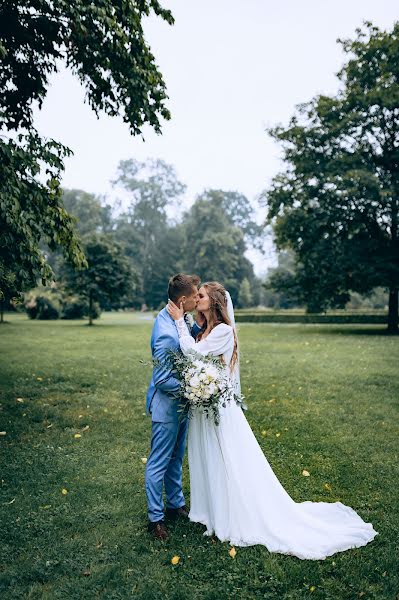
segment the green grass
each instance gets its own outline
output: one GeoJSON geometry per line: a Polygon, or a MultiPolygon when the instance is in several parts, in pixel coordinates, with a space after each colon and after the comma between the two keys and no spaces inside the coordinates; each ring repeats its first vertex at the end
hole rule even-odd
{"type": "MultiPolygon", "coordinates": [[[[151,424],[144,414],[145,394],[152,368],[139,360],[150,361],[149,342],[152,322],[138,315],[116,314],[103,316],[92,329],[79,322],[29,322],[23,315],[7,316],[8,323],[0,327],[0,417],[2,470],[1,479],[1,550],[0,593],[1,599],[119,599],[218,600],[259,598],[285,600],[308,598],[332,600],[393,599],[398,592],[398,531],[399,527],[398,458],[399,338],[384,335],[384,327],[251,324],[238,324],[242,358],[242,382],[249,406],[248,420],[278,478],[295,501],[338,501],[352,507],[380,533],[368,546],[339,553],[323,561],[303,561],[291,556],[271,554],[263,547],[238,548],[235,560],[229,556],[229,544],[202,536],[203,527],[189,522],[170,526],[171,537],[164,545],[151,539],[147,533],[143,457],[148,456],[151,424]],[[169,562],[175,554],[182,558],[176,567],[169,562]],[[310,472],[310,478],[301,475],[304,468],[310,472]]],[[[188,472],[185,464],[184,489],[189,498],[188,472]]]]}

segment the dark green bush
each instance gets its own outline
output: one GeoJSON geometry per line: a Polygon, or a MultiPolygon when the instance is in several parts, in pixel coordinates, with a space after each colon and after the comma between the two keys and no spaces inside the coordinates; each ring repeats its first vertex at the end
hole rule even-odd
{"type": "Polygon", "coordinates": [[[60,317],[62,306],[60,295],[58,291],[56,290],[41,288],[37,288],[30,292],[24,302],[26,311],[30,319],[51,320],[57,319],[60,317]]]}
{"type": "Polygon", "coordinates": [[[379,314],[343,314],[339,315],[319,314],[289,314],[255,313],[236,314],[235,318],[237,322],[277,323],[302,323],[325,324],[387,324],[387,316],[379,314]]]}
{"type": "MultiPolygon", "coordinates": [[[[89,306],[88,301],[84,298],[80,296],[76,295],[71,295],[67,296],[64,296],[62,300],[62,309],[61,318],[66,320],[75,319],[80,319],[89,316],[89,306]]],[[[101,311],[100,307],[98,303],[93,303],[93,313],[92,318],[95,319],[99,318],[101,311]]]]}
{"type": "MultiPolygon", "coordinates": [[[[24,306],[29,318],[34,319],[46,320],[62,318],[63,319],[81,319],[89,316],[89,305],[86,298],[76,295],[68,295],[56,288],[47,288],[39,287],[30,291],[25,300],[24,306]]],[[[101,315],[101,310],[98,303],[93,303],[93,313],[92,318],[96,319],[101,315]]]]}

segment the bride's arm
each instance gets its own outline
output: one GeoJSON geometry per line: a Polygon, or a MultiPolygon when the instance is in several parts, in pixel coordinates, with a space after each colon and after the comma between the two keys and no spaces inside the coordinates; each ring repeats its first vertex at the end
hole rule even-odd
{"type": "Polygon", "coordinates": [[[192,350],[204,355],[211,354],[217,356],[224,354],[230,347],[233,335],[233,330],[231,326],[224,323],[217,325],[208,335],[204,340],[196,342],[189,332],[184,319],[183,305],[181,303],[179,308],[169,300],[166,310],[175,322],[178,331],[180,347],[185,356],[192,350]]]}
{"type": "Polygon", "coordinates": [[[204,355],[212,354],[213,355],[218,356],[225,353],[229,347],[233,333],[232,328],[228,325],[223,323],[215,327],[204,340],[197,342],[194,339],[190,334],[183,317],[175,321],[179,337],[179,341],[182,352],[186,355],[192,350],[204,355]]]}

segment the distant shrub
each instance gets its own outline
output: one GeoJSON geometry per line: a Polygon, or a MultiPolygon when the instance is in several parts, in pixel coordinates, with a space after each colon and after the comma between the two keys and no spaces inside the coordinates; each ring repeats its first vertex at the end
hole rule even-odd
{"type": "MultiPolygon", "coordinates": [[[[89,316],[89,305],[87,299],[77,295],[67,295],[61,291],[55,288],[44,288],[40,287],[32,290],[25,299],[24,306],[29,318],[43,320],[53,320],[59,318],[67,320],[84,318],[89,316]]],[[[101,311],[100,307],[98,303],[93,303],[93,313],[92,318],[95,319],[99,318],[101,311]]]]}
{"type": "Polygon", "coordinates": [[[246,313],[242,312],[235,315],[236,322],[274,323],[298,323],[329,324],[386,324],[387,320],[386,315],[368,314],[330,314],[283,314],[255,312],[253,313],[246,313]]]}
{"type": "Polygon", "coordinates": [[[62,305],[59,292],[55,290],[42,288],[36,288],[29,293],[24,303],[27,314],[31,319],[50,320],[59,319],[62,309],[62,305]]]}
{"type": "MultiPolygon", "coordinates": [[[[78,295],[69,295],[63,297],[62,302],[62,309],[61,318],[66,320],[79,319],[89,316],[89,305],[87,299],[84,298],[78,295]]],[[[95,319],[99,318],[101,311],[100,307],[98,303],[93,303],[93,313],[92,318],[95,319]]]]}

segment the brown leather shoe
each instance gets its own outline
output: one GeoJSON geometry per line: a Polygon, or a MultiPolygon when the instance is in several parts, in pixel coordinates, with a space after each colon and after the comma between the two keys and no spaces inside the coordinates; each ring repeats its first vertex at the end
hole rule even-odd
{"type": "Polygon", "coordinates": [[[168,508],[166,510],[166,515],[169,519],[173,519],[182,518],[187,519],[189,514],[189,510],[187,506],[185,505],[181,507],[176,509],[168,508]]]}
{"type": "Polygon", "coordinates": [[[148,531],[152,534],[154,538],[159,540],[161,541],[165,541],[168,537],[168,532],[165,525],[164,521],[161,520],[157,522],[149,522],[148,525],[148,531]]]}

